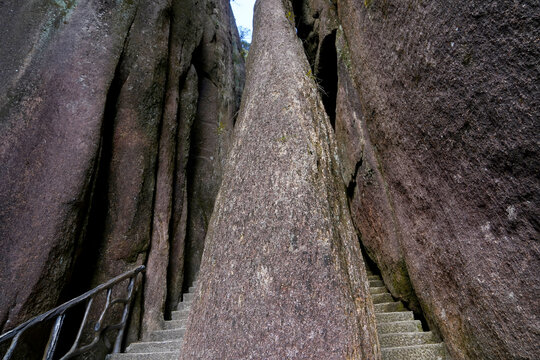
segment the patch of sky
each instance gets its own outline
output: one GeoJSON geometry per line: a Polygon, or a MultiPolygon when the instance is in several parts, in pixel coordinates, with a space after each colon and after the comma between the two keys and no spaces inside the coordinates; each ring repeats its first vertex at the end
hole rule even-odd
{"type": "Polygon", "coordinates": [[[243,40],[251,44],[252,38],[252,31],[253,15],[253,11],[255,0],[231,0],[231,5],[239,32],[242,39],[243,40]]]}

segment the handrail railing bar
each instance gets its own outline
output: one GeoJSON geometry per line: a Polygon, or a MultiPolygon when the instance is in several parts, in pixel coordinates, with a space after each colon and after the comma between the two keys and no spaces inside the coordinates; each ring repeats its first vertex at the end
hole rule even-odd
{"type": "Polygon", "coordinates": [[[61,360],[69,359],[70,357],[78,355],[93,347],[97,343],[101,337],[102,334],[112,328],[109,326],[104,327],[106,328],[101,328],[102,322],[107,311],[111,305],[111,301],[110,301],[112,293],[112,288],[108,288],[107,291],[105,303],[101,312],[99,318],[94,327],[95,336],[93,340],[89,344],[85,345],[80,348],[75,350],[76,351],[71,351],[71,350],[62,357],[61,360]]]}
{"type": "MultiPolygon", "coordinates": [[[[125,323],[123,320],[115,324],[108,325],[102,329],[98,328],[99,332],[97,332],[92,342],[88,344],[83,346],[75,351],[71,353],[66,354],[59,360],[66,360],[72,357],[80,354],[93,347],[99,340],[101,338],[101,334],[106,332],[110,330],[117,330],[122,328],[125,323]]],[[[117,302],[114,301],[104,307],[103,314],[107,311],[109,307],[117,302]]],[[[121,299],[125,301],[129,301],[129,299],[121,299]]],[[[133,283],[135,279],[135,275],[133,281],[133,283]]],[[[106,340],[108,338],[103,338],[106,340]]],[[[129,292],[129,285],[128,290],[129,292]]],[[[115,343],[116,345],[116,340],[115,343]]]]}
{"type": "Polygon", "coordinates": [[[90,297],[87,304],[83,318],[81,325],[79,329],[75,340],[72,346],[68,352],[68,354],[74,351],[78,346],[80,342],[80,339],[82,335],[84,328],[87,322],[89,313],[93,302],[93,297],[90,297]]]}
{"type": "Polygon", "coordinates": [[[128,316],[134,288],[135,277],[131,277],[128,287],[128,294],[127,298],[128,300],[125,304],[122,318],[121,323],[121,328],[118,332],[112,353],[119,353],[121,350],[122,341],[128,316]]]}
{"type": "Polygon", "coordinates": [[[14,336],[10,346],[4,356],[3,360],[9,360],[11,357],[17,345],[19,339],[24,330],[20,332],[19,332],[14,336]]]}
{"type": "Polygon", "coordinates": [[[28,327],[40,322],[47,320],[62,314],[68,309],[78,304],[94,294],[97,293],[114,285],[118,282],[131,277],[144,270],[145,266],[141,265],[135,269],[122,274],[71,300],[55,308],[33,318],[0,336],[0,343],[14,337],[28,327]]]}
{"type": "Polygon", "coordinates": [[[112,307],[114,305],[119,303],[124,304],[130,300],[127,298],[123,298],[121,299],[116,299],[110,303],[110,307],[112,307]]]}
{"type": "Polygon", "coordinates": [[[96,335],[92,341],[92,342],[77,349],[73,352],[72,353],[68,353],[61,357],[60,360],[64,360],[69,359],[75,356],[83,353],[87,350],[90,349],[96,345],[100,339],[102,334],[110,330],[116,330],[120,328],[119,324],[114,324],[116,325],[109,325],[99,330],[98,334],[96,334],[96,335]]]}
{"type": "Polygon", "coordinates": [[[109,307],[111,302],[112,291],[112,287],[107,290],[106,300],[105,304],[98,320],[95,325],[95,331],[99,330],[99,329],[101,326],[102,322],[109,307]]]}
{"type": "Polygon", "coordinates": [[[58,341],[59,335],[63,322],[65,318],[65,314],[61,314],[63,315],[59,315],[55,321],[52,331],[47,344],[45,353],[43,359],[44,360],[52,360],[58,341]]]}

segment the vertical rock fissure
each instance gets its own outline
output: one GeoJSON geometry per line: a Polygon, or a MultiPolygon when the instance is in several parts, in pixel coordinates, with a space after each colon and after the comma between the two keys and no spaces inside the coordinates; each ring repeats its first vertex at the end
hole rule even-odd
{"type": "Polygon", "coordinates": [[[80,251],[85,256],[77,257],[70,282],[65,287],[60,298],[60,302],[66,301],[87,291],[92,285],[92,280],[99,255],[100,248],[102,244],[104,225],[107,212],[108,183],[110,163],[112,156],[113,131],[116,114],[116,106],[125,76],[121,72],[121,66],[123,62],[126,44],[124,42],[124,50],[119,58],[116,69],[108,90],[104,107],[100,146],[96,167],[96,178],[88,214],[88,225],[80,251]]]}
{"type": "Polygon", "coordinates": [[[337,54],[335,42],[336,40],[336,30],[333,30],[330,35],[325,36],[321,43],[318,53],[315,76],[316,76],[322,101],[327,114],[333,129],[335,129],[336,111],[336,104],[338,77],[337,68],[337,54]]]}
{"type": "MultiPolygon", "coordinates": [[[[198,263],[195,259],[196,255],[194,249],[197,245],[192,243],[194,239],[193,232],[193,227],[188,225],[192,223],[192,217],[196,216],[193,211],[194,207],[192,203],[197,200],[193,193],[194,191],[194,184],[196,173],[196,158],[199,154],[196,148],[196,144],[198,140],[196,126],[196,122],[201,120],[197,114],[200,100],[198,98],[195,116],[189,130],[190,145],[188,149],[188,157],[186,167],[187,219],[187,224],[185,234],[185,260],[184,262],[182,292],[186,292],[191,284],[195,279],[198,268],[198,263]]],[[[208,77],[203,70],[202,59],[202,50],[203,44],[201,43],[195,50],[192,57],[192,65],[195,70],[197,78],[197,90],[199,98],[202,96],[202,85],[203,79],[208,77]]]]}
{"type": "Polygon", "coordinates": [[[185,276],[184,272],[185,256],[185,241],[186,237],[188,212],[187,179],[189,173],[187,165],[189,160],[191,129],[193,123],[198,96],[198,79],[196,71],[192,63],[189,69],[180,82],[182,85],[179,96],[180,106],[178,113],[178,120],[176,162],[175,176],[173,183],[173,213],[171,218],[170,227],[171,238],[169,261],[167,273],[168,279],[168,287],[166,305],[165,318],[169,319],[170,313],[176,306],[179,300],[183,288],[185,276]]]}

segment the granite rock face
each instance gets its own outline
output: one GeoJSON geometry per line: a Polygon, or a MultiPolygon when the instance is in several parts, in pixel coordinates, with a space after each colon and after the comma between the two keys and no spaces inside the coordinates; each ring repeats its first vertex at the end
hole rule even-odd
{"type": "Polygon", "coordinates": [[[201,75],[200,79],[198,107],[191,134],[191,151],[188,166],[188,223],[186,237],[186,258],[185,275],[187,284],[193,283],[197,275],[204,246],[204,240],[221,180],[226,158],[231,141],[232,131],[238,113],[243,87],[240,81],[244,76],[242,55],[237,50],[240,45],[237,35],[231,36],[231,28],[236,29],[228,1],[207,1],[207,9],[210,21],[205,21],[203,37],[196,54],[197,69],[201,75]]]}
{"type": "Polygon", "coordinates": [[[77,250],[84,237],[100,155],[103,121],[108,91],[124,46],[125,39],[135,15],[136,6],[126,3],[90,2],[75,7],[71,1],[59,5],[53,2],[31,1],[24,2],[8,1],[2,3],[0,10],[2,21],[2,51],[0,57],[0,127],[0,256],[0,328],[7,329],[30,317],[53,307],[57,301],[76,260],[77,250]]]}
{"type": "MultiPolygon", "coordinates": [[[[178,301],[183,285],[184,251],[189,202],[186,190],[192,180],[187,177],[188,162],[196,151],[191,147],[192,125],[197,123],[197,104],[207,98],[202,81],[209,71],[217,87],[213,113],[201,118],[216,129],[225,123],[223,138],[228,138],[240,100],[244,77],[237,30],[227,1],[161,1],[140,0],[117,2],[104,1],[6,2],[0,4],[3,43],[0,58],[0,253],[0,329],[5,330],[137,265],[147,264],[148,272],[144,290],[137,299],[133,313],[130,340],[137,338],[142,323],[143,333],[155,328],[163,318],[166,302],[171,309],[178,301]],[[210,39],[211,47],[207,46],[204,39],[210,39]]],[[[191,168],[210,191],[206,200],[213,202],[220,180],[220,163],[202,165],[196,162],[191,168]]],[[[205,144],[208,151],[219,154],[217,163],[226,156],[228,140],[205,144]]],[[[205,129],[196,132],[206,136],[205,129]]]]}
{"type": "Polygon", "coordinates": [[[330,4],[313,0],[295,2],[296,24],[317,78],[330,77],[326,71],[317,72],[322,54],[333,54],[323,50],[323,39],[335,33],[335,77],[337,82],[335,131],[342,165],[342,176],[347,186],[353,220],[368,254],[377,263],[386,284],[394,296],[406,301],[417,313],[422,312],[433,330],[440,333],[454,359],[530,359],[539,357],[538,276],[540,265],[539,224],[539,108],[538,59],[540,52],[538,41],[539,4],[533,1],[511,2],[476,1],[463,3],[438,1],[432,2],[338,1],[335,8],[330,4]]]}
{"type": "Polygon", "coordinates": [[[280,0],[263,0],[256,3],[254,39],[248,59],[247,81],[233,143],[223,176],[223,180],[208,230],[199,279],[199,292],[191,310],[182,351],[182,359],[299,358],[338,359],[380,359],[373,308],[358,240],[349,215],[344,188],[340,176],[335,140],[300,41],[296,35],[291,7],[280,0]]]}

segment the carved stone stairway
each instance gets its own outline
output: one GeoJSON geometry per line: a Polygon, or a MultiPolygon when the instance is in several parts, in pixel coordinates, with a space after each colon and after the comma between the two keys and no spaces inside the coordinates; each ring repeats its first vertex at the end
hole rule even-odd
{"type": "Polygon", "coordinates": [[[106,360],[177,360],[180,355],[187,320],[195,293],[197,282],[194,282],[188,293],[183,293],[183,301],[178,304],[177,310],[172,312],[172,319],[163,322],[163,329],[151,332],[146,340],[130,344],[127,348],[125,353],[113,354],[107,356],[106,360]]]}
{"type": "Polygon", "coordinates": [[[382,356],[382,360],[442,360],[446,359],[446,353],[444,345],[432,332],[424,332],[420,321],[414,319],[413,311],[407,311],[402,302],[396,302],[390,294],[379,276],[372,274],[368,269],[368,278],[370,285],[370,292],[374,303],[379,340],[381,346],[382,356]]]}
{"type": "MultiPolygon", "coordinates": [[[[379,339],[383,360],[446,360],[446,353],[444,345],[434,333],[423,331],[421,322],[414,319],[413,311],[407,311],[402,302],[393,299],[379,276],[372,273],[368,270],[368,278],[370,286],[370,292],[374,303],[379,339]]],[[[109,355],[106,360],[175,360],[179,358],[187,319],[195,293],[197,283],[194,282],[188,293],[183,293],[183,301],[178,305],[177,310],[172,312],[172,319],[164,322],[163,329],[152,332],[146,340],[129,345],[125,353],[109,355]]]]}

